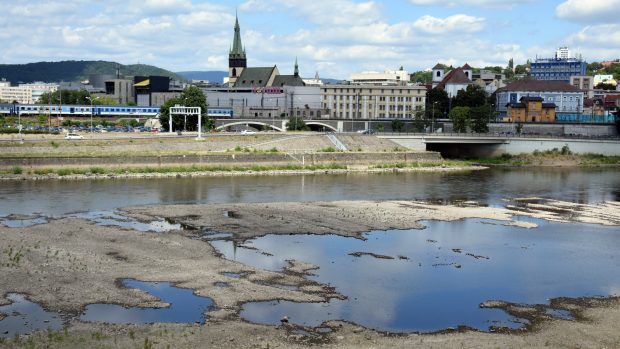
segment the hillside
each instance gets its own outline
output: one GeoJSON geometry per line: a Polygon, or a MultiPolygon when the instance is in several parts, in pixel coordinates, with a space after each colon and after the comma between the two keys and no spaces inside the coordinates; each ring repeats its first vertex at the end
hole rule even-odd
{"type": "MultiPolygon", "coordinates": [[[[23,64],[0,64],[0,78],[4,78],[14,84],[21,82],[27,83],[37,81],[49,82],[72,81],[79,81],[86,80],[90,74],[115,74],[117,63],[105,61],[62,61],[58,62],[42,62],[23,64]]],[[[175,79],[185,80],[180,76],[167,70],[153,66],[142,64],[124,65],[120,64],[120,71],[121,75],[131,76],[138,75],[146,76],[153,75],[169,76],[175,79]]]]}

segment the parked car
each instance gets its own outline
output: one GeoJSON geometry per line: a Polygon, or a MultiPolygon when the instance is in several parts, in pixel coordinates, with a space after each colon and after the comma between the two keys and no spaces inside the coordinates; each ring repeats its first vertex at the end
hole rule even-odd
{"type": "Polygon", "coordinates": [[[84,139],[84,137],[83,136],[76,133],[67,133],[67,135],[63,138],[67,139],[72,140],[84,139]]]}
{"type": "Polygon", "coordinates": [[[367,129],[365,130],[361,130],[357,131],[358,133],[365,134],[375,134],[375,130],[371,129],[367,129]]]}
{"type": "Polygon", "coordinates": [[[241,133],[243,135],[247,135],[254,134],[257,132],[250,130],[242,130],[241,133]]]}

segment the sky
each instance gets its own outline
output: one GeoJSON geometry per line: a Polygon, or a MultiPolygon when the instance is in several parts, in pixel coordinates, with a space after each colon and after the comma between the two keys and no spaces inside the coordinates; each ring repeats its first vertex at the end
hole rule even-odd
{"type": "Polygon", "coordinates": [[[301,77],[313,77],[317,71],[322,78],[348,79],[353,72],[393,70],[403,67],[410,72],[431,68],[438,62],[459,67],[467,63],[475,67],[494,65],[506,66],[511,57],[517,65],[539,57],[552,57],[559,46],[566,46],[589,62],[620,58],[620,0],[311,0],[243,0],[233,1],[211,0],[0,0],[0,38],[3,48],[0,52],[0,64],[18,64],[43,61],[78,60],[105,60],[128,64],[150,64],[173,71],[206,70],[227,70],[236,12],[240,21],[242,41],[246,49],[249,66],[256,67],[277,65],[281,74],[292,74],[294,62],[298,58],[301,77]]]}

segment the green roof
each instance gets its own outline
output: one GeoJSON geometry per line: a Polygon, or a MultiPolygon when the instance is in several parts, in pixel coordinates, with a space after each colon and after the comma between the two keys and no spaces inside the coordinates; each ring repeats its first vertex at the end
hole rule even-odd
{"type": "Polygon", "coordinates": [[[234,86],[237,87],[265,87],[269,81],[274,70],[275,66],[273,67],[252,67],[243,69],[240,76],[237,79],[234,86]]]}
{"type": "Polygon", "coordinates": [[[230,56],[234,58],[245,58],[245,51],[243,48],[241,40],[240,29],[238,18],[237,16],[236,19],[234,30],[234,36],[233,45],[230,51],[230,56]]]}
{"type": "Polygon", "coordinates": [[[273,84],[271,85],[276,86],[305,86],[305,84],[301,78],[297,75],[277,75],[274,80],[273,84]]]}

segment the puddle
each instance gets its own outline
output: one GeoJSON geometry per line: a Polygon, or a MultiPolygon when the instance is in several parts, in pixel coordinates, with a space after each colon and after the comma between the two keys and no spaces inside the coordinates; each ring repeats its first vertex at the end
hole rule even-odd
{"type": "Polygon", "coordinates": [[[123,279],[122,283],[124,287],[140,289],[158,298],[163,302],[170,304],[170,306],[163,308],[141,308],[137,307],[127,308],[119,305],[107,304],[96,304],[88,305],[79,320],[90,322],[101,322],[119,324],[136,324],[161,323],[199,323],[203,324],[206,320],[206,313],[214,303],[210,298],[195,295],[192,290],[175,287],[170,282],[145,282],[129,279],[123,279]]]}
{"type": "Polygon", "coordinates": [[[547,308],[545,311],[545,314],[550,316],[556,318],[567,320],[572,320],[573,318],[572,314],[570,311],[562,309],[547,308]]]}
{"type": "MultiPolygon", "coordinates": [[[[248,303],[242,306],[241,317],[251,322],[277,325],[285,315],[291,323],[307,326],[318,326],[326,320],[345,320],[370,328],[393,332],[432,332],[464,325],[484,331],[492,331],[500,327],[515,328],[523,327],[528,321],[514,317],[499,309],[482,309],[477,305],[490,299],[498,299],[521,304],[544,304],[554,297],[586,297],[611,294],[620,286],[620,263],[616,248],[620,243],[619,228],[593,225],[552,223],[541,220],[528,219],[540,227],[532,229],[490,224],[479,219],[468,219],[453,222],[425,221],[425,230],[392,230],[365,234],[365,240],[335,236],[293,235],[269,235],[249,241],[254,249],[236,249],[232,241],[209,242],[228,259],[267,270],[280,271],[288,265],[287,260],[293,259],[320,266],[309,279],[333,286],[348,299],[315,304],[280,301],[248,303]],[[365,254],[361,258],[348,255],[360,251],[386,256],[400,256],[393,259],[374,258],[365,254]]],[[[561,310],[550,316],[566,316],[561,310]]]]}
{"type": "Polygon", "coordinates": [[[19,228],[28,227],[36,225],[44,224],[48,223],[48,219],[46,218],[37,218],[33,219],[15,220],[6,219],[0,220],[0,224],[1,224],[10,228],[19,228]]]}
{"type": "Polygon", "coordinates": [[[171,223],[164,219],[148,222],[141,222],[132,218],[121,215],[114,211],[93,211],[91,212],[77,213],[69,215],[67,217],[83,219],[95,222],[97,225],[108,226],[117,226],[138,231],[165,232],[182,229],[181,224],[171,223]]]}
{"type": "Polygon", "coordinates": [[[51,329],[56,331],[62,329],[63,325],[63,321],[59,314],[47,311],[37,304],[27,300],[25,296],[20,294],[10,293],[7,297],[12,303],[8,305],[0,306],[0,313],[4,314],[8,316],[0,321],[0,336],[5,338],[12,337],[19,335],[29,334],[35,331],[51,329]]]}
{"type": "Polygon", "coordinates": [[[246,273],[242,273],[228,272],[222,272],[221,275],[232,278],[239,279],[247,275],[246,273]]]}

